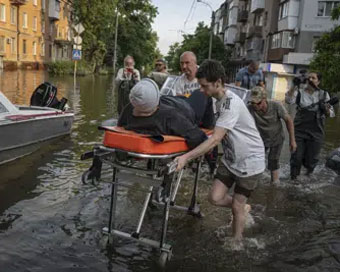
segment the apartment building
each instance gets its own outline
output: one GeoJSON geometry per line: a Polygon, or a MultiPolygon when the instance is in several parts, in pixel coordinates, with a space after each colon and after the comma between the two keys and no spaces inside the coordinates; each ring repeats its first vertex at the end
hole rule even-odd
{"type": "Polygon", "coordinates": [[[0,0],[0,67],[7,70],[20,68],[37,69],[42,67],[47,62],[59,59],[71,58],[72,42],[72,37],[70,29],[71,25],[71,3],[67,1],[51,0],[0,0]]]}
{"type": "MultiPolygon", "coordinates": [[[[223,13],[227,15],[223,20],[224,24],[221,27],[225,46],[232,49],[232,63],[237,69],[245,63],[245,60],[259,60],[263,62],[282,63],[297,66],[308,66],[312,57],[316,41],[326,32],[331,30],[338,22],[331,21],[331,10],[340,4],[340,1],[298,0],[227,0],[219,7],[227,10],[223,13]]],[[[219,16],[215,16],[215,20],[220,20],[219,16]]]]}
{"type": "Polygon", "coordinates": [[[295,65],[308,65],[313,57],[314,50],[316,41],[326,32],[330,31],[334,26],[339,25],[340,21],[331,21],[331,13],[332,9],[340,5],[340,1],[297,0],[281,1],[279,4],[279,12],[277,20],[277,31],[270,36],[271,44],[266,60],[268,62],[277,62],[295,65]]]}

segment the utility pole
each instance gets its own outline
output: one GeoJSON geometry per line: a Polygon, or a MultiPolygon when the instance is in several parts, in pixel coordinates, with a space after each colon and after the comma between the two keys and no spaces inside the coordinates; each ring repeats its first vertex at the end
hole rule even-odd
{"type": "Polygon", "coordinates": [[[118,30],[119,16],[118,5],[117,3],[116,12],[116,16],[115,33],[114,49],[113,64],[113,71],[114,75],[116,74],[116,70],[117,54],[117,42],[118,34],[118,30]]]}
{"type": "Polygon", "coordinates": [[[197,2],[207,5],[211,10],[212,13],[211,20],[210,35],[209,46],[208,59],[211,59],[212,48],[213,34],[213,27],[215,18],[215,14],[213,9],[211,5],[209,3],[202,0],[197,0],[197,2]]]}

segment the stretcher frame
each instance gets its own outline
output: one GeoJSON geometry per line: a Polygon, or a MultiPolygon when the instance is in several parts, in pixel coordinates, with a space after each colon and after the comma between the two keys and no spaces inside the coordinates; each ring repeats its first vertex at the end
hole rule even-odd
{"type": "MultiPolygon", "coordinates": [[[[169,173],[169,164],[158,168],[160,160],[171,160],[180,155],[186,152],[175,153],[163,155],[156,155],[131,152],[99,145],[94,147],[93,151],[82,155],[82,159],[93,158],[93,161],[109,164],[113,169],[111,185],[110,208],[108,226],[103,228],[103,234],[108,235],[108,242],[112,244],[113,236],[117,236],[137,241],[139,243],[158,248],[160,252],[160,257],[159,262],[163,267],[167,261],[171,259],[172,253],[172,246],[166,242],[166,237],[168,225],[170,209],[174,209],[187,212],[187,214],[201,218],[203,216],[200,210],[200,206],[197,201],[198,185],[198,181],[200,173],[203,156],[193,161],[196,165],[195,170],[195,177],[190,204],[188,207],[176,205],[176,197],[181,181],[183,175],[184,169],[177,173],[173,174],[169,173]],[[125,171],[136,176],[149,184],[146,191],[146,195],[135,232],[129,233],[116,229],[115,221],[116,217],[116,209],[118,198],[117,192],[120,186],[132,186],[118,180],[118,172],[125,171]],[[159,205],[163,206],[162,230],[159,241],[146,238],[141,236],[141,230],[147,208],[152,205],[159,205]],[[170,183],[170,188],[166,193],[164,202],[156,201],[153,197],[154,188],[160,187],[160,182],[172,175],[172,178],[168,179],[170,183]],[[132,164],[128,164],[117,158],[117,154],[123,155],[129,158],[136,159],[145,159],[151,161],[151,169],[136,167],[132,164]]],[[[85,184],[89,178],[94,182],[95,177],[98,181],[100,178],[100,171],[94,170],[92,166],[90,169],[83,174],[82,179],[85,184]]]]}

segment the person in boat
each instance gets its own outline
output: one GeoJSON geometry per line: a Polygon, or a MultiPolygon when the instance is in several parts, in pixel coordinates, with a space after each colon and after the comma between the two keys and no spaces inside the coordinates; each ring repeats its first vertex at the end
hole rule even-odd
{"type": "Polygon", "coordinates": [[[179,97],[173,96],[160,96],[159,90],[157,85],[153,80],[146,78],[137,83],[131,90],[130,95],[130,103],[124,109],[118,120],[118,126],[124,127],[125,129],[134,131],[138,133],[156,136],[161,135],[172,135],[184,137],[190,149],[195,147],[207,139],[206,135],[199,127],[199,125],[207,129],[214,127],[214,119],[205,118],[208,115],[213,117],[212,103],[199,91],[192,95],[192,98],[179,97]],[[199,109],[195,113],[195,109],[199,109]],[[191,105],[195,104],[194,108],[191,105]]]}
{"type": "Polygon", "coordinates": [[[250,103],[248,104],[248,108],[254,119],[264,143],[266,151],[268,151],[268,163],[267,167],[271,174],[271,180],[274,184],[279,182],[279,161],[284,139],[284,133],[282,125],[282,121],[284,119],[289,136],[290,150],[295,153],[296,145],[294,133],[294,125],[292,119],[283,105],[279,102],[267,99],[267,92],[263,87],[257,86],[251,90],[250,97],[250,103]]]}
{"type": "Polygon", "coordinates": [[[163,59],[157,59],[155,65],[155,70],[148,75],[148,77],[156,82],[159,88],[161,88],[164,83],[169,75],[169,74],[167,70],[167,65],[165,60],[163,59]]]}
{"type": "Polygon", "coordinates": [[[295,78],[293,81],[293,85],[286,94],[285,100],[287,104],[296,104],[297,110],[294,121],[295,137],[297,145],[296,151],[291,155],[290,166],[290,171],[291,179],[294,180],[299,176],[302,164],[307,170],[306,174],[309,175],[313,172],[318,162],[319,156],[324,139],[324,127],[326,115],[327,116],[335,117],[333,107],[328,102],[330,99],[329,93],[319,88],[321,81],[321,74],[312,72],[305,78],[295,78]]]}
{"type": "Polygon", "coordinates": [[[177,171],[181,170],[188,162],[204,154],[222,142],[223,151],[224,153],[213,182],[212,188],[209,194],[209,201],[214,205],[222,207],[231,207],[233,215],[233,234],[235,245],[241,248],[242,244],[242,236],[245,224],[246,214],[250,209],[250,206],[246,204],[248,199],[253,191],[256,187],[262,173],[265,169],[265,154],[264,145],[253,118],[241,98],[224,87],[225,79],[225,71],[222,65],[218,61],[212,60],[205,60],[200,66],[196,75],[200,84],[202,90],[207,96],[211,96],[217,99],[216,103],[217,117],[215,128],[212,136],[194,149],[187,153],[176,158],[177,164],[177,171]],[[235,184],[233,196],[229,194],[230,188],[235,184]]]}

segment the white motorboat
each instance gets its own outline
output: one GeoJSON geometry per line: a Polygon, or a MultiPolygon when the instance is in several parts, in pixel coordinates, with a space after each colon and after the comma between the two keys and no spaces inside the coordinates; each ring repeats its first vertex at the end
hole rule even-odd
{"type": "Polygon", "coordinates": [[[35,99],[35,104],[42,102],[50,107],[34,106],[18,106],[11,103],[4,94],[0,92],[0,165],[29,154],[38,149],[42,142],[70,133],[74,117],[74,113],[70,111],[63,111],[65,104],[65,98],[60,103],[56,98],[56,88],[49,83],[45,83],[40,85],[34,93],[31,99],[31,104],[35,99]],[[43,94],[44,96],[44,101],[41,100],[43,94]],[[62,108],[60,109],[51,107],[52,106],[62,108]]]}

